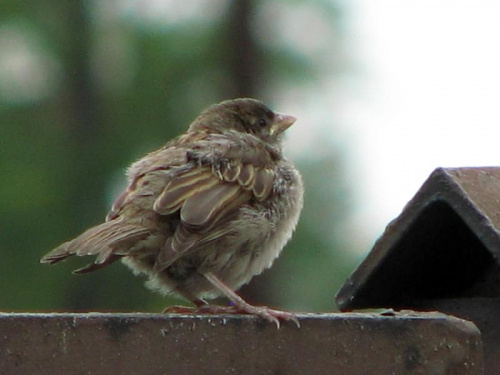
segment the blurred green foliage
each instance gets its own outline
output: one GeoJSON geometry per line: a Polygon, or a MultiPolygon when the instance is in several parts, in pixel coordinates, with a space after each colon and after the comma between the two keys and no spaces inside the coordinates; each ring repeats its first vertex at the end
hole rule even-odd
{"type": "MultiPolygon", "coordinates": [[[[302,85],[305,81],[310,86],[321,79],[318,61],[290,45],[270,44],[261,40],[270,30],[266,24],[280,16],[282,10],[304,5],[299,2],[242,0],[214,2],[218,9],[204,16],[202,8],[177,22],[150,19],[139,11],[141,2],[85,1],[66,2],[58,0],[30,3],[5,0],[0,3],[0,215],[0,310],[128,310],[157,311],[173,302],[144,288],[141,281],[119,263],[83,277],[69,273],[87,260],[73,259],[54,267],[39,265],[39,258],[47,251],[103,219],[115,195],[125,184],[123,171],[129,163],[185,130],[190,121],[207,105],[230,97],[249,96],[260,98],[273,105],[274,84],[302,85]]],[[[317,157],[313,151],[296,161],[303,172],[307,190],[304,213],[295,236],[274,267],[245,287],[241,292],[253,302],[306,310],[332,310],[334,293],[353,267],[355,257],[349,255],[348,241],[336,228],[350,210],[349,187],[344,184],[341,151],[317,157]]],[[[312,1],[312,5],[334,25],[342,15],[332,2],[312,1]]],[[[328,74],[337,74],[338,67],[332,67],[328,74]]],[[[341,48],[332,41],[331,49],[341,48]]]]}

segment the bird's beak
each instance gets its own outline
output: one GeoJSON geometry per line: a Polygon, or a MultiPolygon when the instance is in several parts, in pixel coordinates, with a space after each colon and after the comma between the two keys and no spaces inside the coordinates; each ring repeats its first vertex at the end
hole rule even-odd
{"type": "Polygon", "coordinates": [[[296,118],[292,116],[278,113],[276,113],[273,124],[271,126],[270,131],[270,135],[272,136],[277,135],[281,133],[290,127],[296,120],[296,118]]]}

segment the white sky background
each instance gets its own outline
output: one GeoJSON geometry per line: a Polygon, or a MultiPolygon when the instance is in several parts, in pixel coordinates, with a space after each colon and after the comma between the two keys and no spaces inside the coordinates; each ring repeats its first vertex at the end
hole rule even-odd
{"type": "Polygon", "coordinates": [[[461,1],[433,0],[418,1],[398,0],[359,0],[348,4],[349,50],[360,69],[352,79],[348,79],[339,92],[335,91],[335,96],[344,95],[341,110],[341,133],[347,132],[355,154],[351,156],[354,183],[358,184],[357,210],[352,223],[365,229],[366,240],[372,242],[381,234],[386,224],[396,217],[432,171],[439,166],[450,167],[500,165],[500,2],[491,0],[461,1]]]}

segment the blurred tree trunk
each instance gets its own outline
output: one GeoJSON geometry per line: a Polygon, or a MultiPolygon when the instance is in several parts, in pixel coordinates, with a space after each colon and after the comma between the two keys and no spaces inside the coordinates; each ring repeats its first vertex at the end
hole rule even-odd
{"type": "Polygon", "coordinates": [[[261,66],[260,51],[252,34],[252,20],[257,3],[255,0],[239,0],[231,2],[229,11],[227,35],[228,44],[227,42],[228,49],[226,55],[228,59],[228,65],[230,73],[230,80],[233,85],[233,93],[232,97],[257,97],[259,93],[257,89],[260,73],[261,66]]]}
{"type": "Polygon", "coordinates": [[[98,112],[99,102],[93,81],[91,66],[92,33],[89,10],[87,8],[88,1],[80,0],[73,6],[66,7],[69,36],[68,44],[67,67],[69,92],[68,105],[69,113],[71,120],[71,134],[75,143],[76,151],[84,151],[82,156],[86,159],[90,158],[85,152],[91,144],[93,140],[98,134],[100,126],[100,120],[98,112]]]}
{"type": "MultiPolygon", "coordinates": [[[[99,99],[94,82],[91,67],[93,36],[91,21],[90,7],[91,3],[85,0],[80,0],[75,2],[55,4],[64,16],[64,27],[67,32],[63,37],[65,42],[65,72],[66,78],[62,101],[64,117],[68,132],[68,148],[67,152],[68,184],[65,188],[69,202],[67,206],[70,211],[67,216],[73,237],[96,222],[95,213],[102,204],[102,190],[106,168],[101,168],[102,160],[97,151],[102,140],[102,122],[99,99]]],[[[96,275],[83,283],[80,278],[72,277],[66,287],[65,293],[68,309],[77,310],[95,305],[94,300],[95,293],[89,289],[89,283],[96,288],[102,287],[100,275],[96,275]]]]}

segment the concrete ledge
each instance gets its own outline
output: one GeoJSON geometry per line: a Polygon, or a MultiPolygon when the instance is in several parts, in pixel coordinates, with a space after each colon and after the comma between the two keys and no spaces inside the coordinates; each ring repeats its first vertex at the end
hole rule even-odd
{"type": "Polygon", "coordinates": [[[253,374],[431,374],[482,374],[482,345],[479,331],[473,323],[437,313],[419,314],[410,312],[406,314],[309,314],[300,316],[301,329],[293,323],[284,323],[278,331],[275,325],[250,316],[220,316],[149,314],[109,314],[99,313],[77,314],[0,314],[0,374],[7,374],[253,374]]]}

